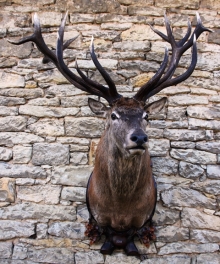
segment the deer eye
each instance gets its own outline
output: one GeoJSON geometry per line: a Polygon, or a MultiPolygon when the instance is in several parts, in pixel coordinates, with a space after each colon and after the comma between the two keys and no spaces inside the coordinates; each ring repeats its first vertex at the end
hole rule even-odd
{"type": "Polygon", "coordinates": [[[142,118],[145,119],[147,122],[148,118],[148,114],[147,114],[142,118]]]}
{"type": "Polygon", "coordinates": [[[116,114],[112,113],[111,116],[111,118],[112,120],[116,120],[118,117],[117,118],[116,114]]]}

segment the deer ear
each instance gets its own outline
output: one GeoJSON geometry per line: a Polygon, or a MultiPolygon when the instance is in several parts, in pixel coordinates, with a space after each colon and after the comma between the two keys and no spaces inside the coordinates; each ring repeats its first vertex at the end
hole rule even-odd
{"type": "Polygon", "coordinates": [[[161,111],[165,105],[167,101],[167,99],[168,98],[164,97],[163,98],[150,104],[146,106],[145,107],[145,111],[149,113],[150,114],[156,113],[161,111]]]}
{"type": "Polygon", "coordinates": [[[99,101],[95,100],[91,98],[88,99],[88,104],[92,112],[101,117],[105,117],[106,115],[106,113],[109,109],[106,105],[99,101]]]}

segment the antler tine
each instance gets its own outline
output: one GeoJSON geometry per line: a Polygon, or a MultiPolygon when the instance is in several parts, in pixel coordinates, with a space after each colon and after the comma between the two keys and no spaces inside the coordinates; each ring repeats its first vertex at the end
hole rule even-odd
{"type": "Polygon", "coordinates": [[[118,93],[115,85],[113,81],[110,77],[109,75],[104,69],[99,62],[96,55],[94,51],[94,47],[93,36],[92,37],[90,47],[90,51],[91,57],[93,61],[93,62],[100,73],[103,77],[107,84],[109,88],[109,93],[110,95],[113,99],[113,101],[116,100],[122,96],[119,94],[118,93]]]}
{"type": "Polygon", "coordinates": [[[185,36],[179,41],[177,43],[178,46],[183,46],[190,36],[192,27],[191,26],[191,22],[188,18],[188,28],[185,36]]]}

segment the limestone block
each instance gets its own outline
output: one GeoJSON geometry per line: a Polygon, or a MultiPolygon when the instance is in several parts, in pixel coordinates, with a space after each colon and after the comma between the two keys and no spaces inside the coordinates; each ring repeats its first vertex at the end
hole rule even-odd
{"type": "MultiPolygon", "coordinates": [[[[99,61],[102,66],[103,67],[107,69],[117,69],[118,60],[117,62],[117,60],[109,59],[99,59],[99,61]]],[[[93,70],[91,69],[95,70],[96,68],[96,67],[93,62],[94,61],[88,60],[77,60],[78,65],[80,69],[86,69],[93,70]]],[[[69,67],[74,67],[75,63],[74,61],[74,64],[69,63],[69,67]]]]}
{"type": "Polygon", "coordinates": [[[88,152],[89,150],[89,146],[85,145],[75,145],[71,144],[70,147],[70,151],[73,152],[78,152],[82,151],[83,152],[88,152]]]}
{"type": "Polygon", "coordinates": [[[50,107],[39,106],[29,105],[21,105],[19,109],[19,113],[21,114],[39,117],[62,117],[72,115],[70,116],[75,116],[79,111],[79,109],[77,108],[68,108],[50,107]]]}
{"type": "Polygon", "coordinates": [[[0,95],[2,96],[15,97],[19,97],[27,99],[31,99],[44,96],[43,95],[43,90],[39,88],[27,89],[29,88],[13,88],[9,89],[0,89],[0,95]]]}
{"type": "Polygon", "coordinates": [[[59,137],[58,139],[57,137],[57,142],[61,143],[62,144],[75,144],[83,146],[88,145],[89,145],[90,141],[90,140],[85,138],[71,137],[59,137]]]}
{"type": "Polygon", "coordinates": [[[220,180],[206,180],[203,182],[196,182],[191,185],[191,188],[207,193],[215,195],[220,195],[220,180]]]}
{"type": "Polygon", "coordinates": [[[137,257],[127,256],[121,252],[117,252],[119,253],[114,253],[111,255],[107,255],[105,262],[105,264],[119,263],[122,264],[139,264],[140,262],[141,261],[136,258],[137,257]]]}
{"type": "MultiPolygon", "coordinates": [[[[61,106],[64,107],[79,107],[88,105],[88,97],[86,94],[85,96],[81,95],[82,96],[66,97],[62,97],[61,100],[61,106]]],[[[91,98],[92,98],[92,96],[88,96],[91,98]]]]}
{"type": "Polygon", "coordinates": [[[28,259],[36,263],[48,263],[61,264],[59,263],[65,264],[74,263],[74,253],[73,249],[69,248],[56,247],[46,248],[40,248],[30,247],[28,250],[28,259]]]}
{"type": "Polygon", "coordinates": [[[36,230],[37,236],[38,239],[42,239],[47,238],[48,232],[47,234],[48,226],[48,225],[44,223],[38,223],[37,226],[36,230]]]}
{"type": "Polygon", "coordinates": [[[19,244],[19,243],[15,245],[14,244],[12,259],[18,260],[22,260],[27,258],[27,251],[28,251],[27,247],[22,244],[19,244]]]}
{"type": "Polygon", "coordinates": [[[22,144],[30,144],[38,142],[43,142],[44,140],[43,138],[36,135],[30,133],[20,132],[0,132],[0,145],[13,146],[13,145],[22,144]]]}
{"type": "Polygon", "coordinates": [[[186,188],[178,187],[173,187],[167,190],[163,191],[162,190],[161,196],[162,200],[165,205],[169,207],[172,206],[182,207],[183,206],[198,207],[202,207],[215,209],[216,207],[216,203],[214,199],[208,198],[204,195],[198,191],[186,188]]]}
{"type": "Polygon", "coordinates": [[[0,242],[0,259],[4,259],[11,258],[12,254],[12,246],[13,246],[12,242],[10,242],[2,241],[4,242],[0,242]]]}
{"type": "MultiPolygon", "coordinates": [[[[114,262],[110,262],[104,261],[104,256],[100,253],[97,251],[92,251],[88,252],[77,252],[75,255],[75,263],[78,264],[92,264],[101,263],[99,264],[106,263],[112,263],[114,262]]],[[[136,264],[135,262],[134,264],[136,264]]]]}
{"type": "Polygon", "coordinates": [[[25,104],[25,100],[24,98],[10,97],[0,96],[0,104],[3,106],[9,106],[18,105],[25,104]]]}
{"type": "Polygon", "coordinates": [[[58,106],[60,105],[59,100],[59,99],[55,97],[56,98],[37,98],[29,100],[28,103],[29,104],[37,106],[58,106]]]}
{"type": "Polygon", "coordinates": [[[218,154],[220,154],[220,142],[216,142],[218,141],[214,142],[215,141],[210,142],[205,142],[205,141],[203,142],[197,142],[196,145],[196,149],[202,150],[213,153],[218,154]]]}
{"type": "Polygon", "coordinates": [[[71,206],[53,205],[47,205],[25,202],[27,203],[18,204],[12,205],[14,206],[0,208],[0,215],[1,219],[20,220],[26,219],[43,220],[41,219],[48,220],[72,221],[76,221],[76,211],[75,207],[71,206]]]}
{"type": "Polygon", "coordinates": [[[172,157],[176,159],[191,163],[202,164],[215,164],[216,162],[216,155],[208,152],[196,150],[190,149],[186,150],[180,149],[172,149],[170,152],[171,157],[172,157]]]}
{"type": "Polygon", "coordinates": [[[209,96],[209,101],[216,103],[220,103],[220,96],[219,95],[215,95],[210,97],[209,96]]]}
{"type": "Polygon", "coordinates": [[[179,166],[179,173],[182,177],[191,179],[195,179],[202,175],[203,175],[204,171],[204,169],[199,165],[194,164],[182,161],[180,161],[179,166]]]}
{"type": "Polygon", "coordinates": [[[175,121],[156,120],[149,120],[149,123],[150,127],[155,128],[161,129],[168,128],[173,128],[171,129],[179,128],[177,129],[184,128],[188,128],[188,122],[187,120],[175,121]]]}
{"type": "MultiPolygon", "coordinates": [[[[48,84],[46,83],[51,83],[51,84],[55,83],[56,85],[59,84],[69,84],[69,81],[56,69],[51,69],[53,70],[49,70],[41,72],[34,74],[33,73],[33,78],[36,83],[41,83],[43,87],[43,82],[48,88],[48,84]]],[[[42,63],[37,67],[39,68],[42,64],[42,63]]],[[[50,67],[54,67],[53,64],[48,64],[53,66],[50,67]]]]}
{"type": "Polygon", "coordinates": [[[180,0],[167,0],[169,1],[163,0],[156,0],[156,4],[155,2],[156,7],[165,8],[176,8],[181,7],[186,9],[190,8],[188,9],[198,9],[199,7],[200,1],[197,0],[192,2],[193,1],[188,0],[184,1],[184,2],[180,0]]]}
{"type": "Polygon", "coordinates": [[[194,141],[203,140],[206,138],[206,134],[204,130],[196,130],[178,129],[165,129],[163,135],[164,137],[169,139],[172,140],[183,140],[194,141]]]}
{"type": "Polygon", "coordinates": [[[94,23],[95,19],[95,15],[93,14],[70,14],[70,22],[71,24],[86,23],[94,23]]]}
{"type": "Polygon", "coordinates": [[[121,42],[116,42],[113,44],[113,48],[117,50],[128,51],[144,51],[146,52],[150,50],[150,42],[148,41],[142,42],[144,41],[123,41],[121,42]]]}
{"type": "Polygon", "coordinates": [[[26,57],[30,55],[32,46],[31,43],[26,43],[22,45],[18,46],[13,45],[9,44],[7,40],[5,38],[0,40],[0,56],[3,57],[13,57],[15,56],[21,59],[26,57]]]}
{"type": "Polygon", "coordinates": [[[151,138],[162,138],[163,136],[163,130],[161,129],[152,128],[148,128],[146,129],[148,137],[151,138]]]}
{"type": "Polygon", "coordinates": [[[0,238],[1,240],[5,240],[14,238],[19,237],[28,237],[34,234],[35,234],[35,224],[30,222],[24,222],[9,220],[0,220],[0,238]]]}
{"type": "Polygon", "coordinates": [[[218,120],[220,119],[220,108],[218,107],[214,107],[196,106],[188,106],[187,108],[187,112],[188,116],[195,118],[204,119],[206,119],[213,120],[211,119],[218,120]]]}
{"type": "Polygon", "coordinates": [[[192,229],[190,232],[190,238],[196,242],[201,243],[219,243],[220,241],[220,232],[210,230],[206,230],[192,229]]]}
{"type": "Polygon", "coordinates": [[[50,235],[58,237],[70,238],[75,240],[76,239],[84,239],[85,225],[85,224],[69,222],[68,221],[66,222],[55,222],[49,225],[48,232],[50,235]]]}
{"type": "Polygon", "coordinates": [[[178,173],[178,162],[175,160],[170,158],[164,157],[152,157],[152,161],[153,167],[152,167],[154,175],[155,173],[158,174],[174,175],[178,173]]]}
{"type": "Polygon", "coordinates": [[[220,224],[219,217],[214,215],[209,215],[198,210],[194,208],[183,208],[182,215],[181,213],[182,222],[182,226],[184,227],[188,227],[196,229],[207,229],[219,231],[220,229],[220,224]]]}
{"type": "Polygon", "coordinates": [[[186,149],[194,149],[196,144],[195,142],[185,141],[171,141],[171,148],[175,148],[186,149]]]}
{"type": "Polygon", "coordinates": [[[176,264],[190,264],[191,262],[191,257],[186,255],[175,255],[177,256],[172,256],[166,257],[166,256],[155,258],[151,258],[143,261],[142,263],[145,264],[156,264],[154,263],[161,264],[165,264],[169,263],[176,264]]]}
{"type": "Polygon", "coordinates": [[[181,106],[192,105],[201,104],[205,105],[208,104],[208,98],[206,96],[202,96],[186,95],[177,95],[175,96],[170,96],[168,102],[169,106],[181,106]]]}
{"type": "Polygon", "coordinates": [[[188,240],[189,238],[189,232],[188,228],[184,228],[173,226],[157,226],[156,231],[156,233],[157,241],[164,242],[169,242],[167,243],[173,242],[177,242],[183,240],[188,240]]]}
{"type": "Polygon", "coordinates": [[[12,107],[0,106],[0,115],[3,116],[13,116],[18,115],[18,108],[16,107],[12,107]]]}
{"type": "Polygon", "coordinates": [[[28,163],[31,159],[32,151],[32,147],[30,146],[23,146],[17,145],[13,147],[13,162],[16,163],[28,163]]]}
{"type": "Polygon", "coordinates": [[[67,136],[73,136],[91,138],[96,137],[100,137],[102,132],[104,129],[104,123],[103,119],[90,117],[86,118],[79,118],[65,117],[65,127],[67,136]]]}
{"type": "Polygon", "coordinates": [[[132,23],[116,23],[112,22],[114,23],[102,23],[101,25],[101,29],[106,30],[106,29],[109,30],[123,30],[121,31],[129,29],[132,25],[132,23]]]}
{"type": "Polygon", "coordinates": [[[6,178],[0,178],[0,202],[10,202],[10,203],[15,201],[15,181],[14,179],[6,178]]]}
{"type": "Polygon", "coordinates": [[[153,219],[153,220],[156,224],[157,225],[170,225],[176,223],[180,218],[180,212],[176,210],[168,208],[165,207],[160,204],[157,204],[156,207],[155,213],[153,219]]]}
{"type": "Polygon", "coordinates": [[[7,161],[11,159],[12,157],[12,150],[8,148],[0,147],[0,160],[7,161]]]}
{"type": "Polygon", "coordinates": [[[46,204],[58,204],[61,191],[61,186],[57,186],[49,185],[45,186],[39,185],[36,185],[32,186],[28,186],[30,187],[24,186],[20,186],[18,187],[17,198],[19,198],[21,200],[38,203],[40,202],[44,202],[46,204]]]}
{"type": "Polygon", "coordinates": [[[168,107],[167,115],[167,119],[174,120],[186,119],[186,107],[168,107]]]}
{"type": "Polygon", "coordinates": [[[35,134],[42,136],[64,136],[64,124],[63,119],[55,119],[43,118],[32,124],[27,128],[31,129],[29,130],[35,134]]]}
{"type": "Polygon", "coordinates": [[[133,2],[129,7],[128,5],[128,14],[131,15],[148,16],[163,16],[163,9],[159,8],[160,7],[156,8],[152,6],[150,6],[152,1],[147,0],[147,4],[146,1],[138,4],[141,6],[136,5],[134,1],[133,2]],[[145,4],[150,5],[148,7],[144,7],[145,4]],[[148,3],[149,1],[149,4],[148,3]]]}
{"type": "Polygon", "coordinates": [[[60,165],[69,164],[69,146],[60,144],[61,143],[50,143],[52,144],[44,143],[35,143],[33,146],[33,150],[32,163],[35,165],[44,165],[42,164],[49,165],[60,165]]]}
{"type": "Polygon", "coordinates": [[[163,139],[160,139],[156,140],[149,140],[149,151],[151,156],[166,156],[167,153],[170,148],[170,145],[169,140],[163,139]]]}
{"type": "Polygon", "coordinates": [[[162,247],[159,252],[158,255],[170,254],[174,253],[205,253],[214,252],[218,251],[218,244],[212,243],[201,244],[197,244],[186,242],[178,242],[176,243],[169,243],[162,247]]]}
{"type": "Polygon", "coordinates": [[[205,254],[201,254],[196,257],[197,264],[211,264],[209,263],[215,264],[219,264],[219,262],[220,254],[218,253],[210,254],[212,253],[208,254],[207,253],[205,254]]]}
{"type": "Polygon", "coordinates": [[[84,205],[78,205],[77,208],[77,217],[78,221],[83,222],[87,222],[89,218],[89,213],[86,205],[82,204],[84,205]]]}
{"type": "Polygon", "coordinates": [[[74,153],[70,153],[70,163],[72,163],[74,165],[83,165],[88,164],[88,157],[87,153],[81,152],[72,152],[74,153]]]}
{"type": "Polygon", "coordinates": [[[0,131],[3,132],[11,132],[24,131],[26,127],[27,119],[26,117],[18,116],[9,116],[5,117],[0,117],[0,131]]]}
{"type": "Polygon", "coordinates": [[[82,187],[63,187],[61,194],[61,199],[70,201],[79,202],[85,202],[86,200],[86,188],[82,187]]]}
{"type": "Polygon", "coordinates": [[[121,4],[128,5],[145,6],[143,7],[147,6],[148,8],[155,3],[151,0],[146,0],[143,4],[143,1],[139,0],[119,0],[117,1],[121,4]]]}
{"type": "Polygon", "coordinates": [[[196,129],[200,128],[200,129],[202,128],[212,130],[212,129],[215,130],[220,130],[220,121],[216,120],[206,120],[191,118],[189,118],[189,129],[196,129]]]}
{"type": "Polygon", "coordinates": [[[207,177],[213,179],[220,179],[220,165],[207,165],[207,177]]]}
{"type": "Polygon", "coordinates": [[[20,178],[46,178],[46,172],[43,168],[34,166],[21,165],[17,165],[5,163],[0,163],[0,177],[20,178]]]}
{"type": "Polygon", "coordinates": [[[8,73],[4,72],[0,72],[0,86],[1,90],[3,88],[9,88],[20,87],[24,87],[25,85],[24,77],[16,74],[8,73]]]}

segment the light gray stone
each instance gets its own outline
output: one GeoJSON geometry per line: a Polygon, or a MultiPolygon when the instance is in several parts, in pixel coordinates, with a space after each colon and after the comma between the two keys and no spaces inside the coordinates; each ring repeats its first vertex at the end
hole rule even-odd
{"type": "Polygon", "coordinates": [[[13,146],[13,145],[22,144],[30,144],[39,142],[43,142],[44,140],[43,138],[36,135],[30,133],[20,132],[0,132],[0,145],[13,146]]]}
{"type": "Polygon", "coordinates": [[[24,222],[9,220],[0,220],[0,238],[1,240],[5,240],[14,238],[19,237],[28,237],[35,234],[35,227],[34,223],[28,222],[24,222]]]}
{"type": "Polygon", "coordinates": [[[168,151],[169,151],[170,147],[170,143],[169,140],[165,139],[156,139],[158,140],[151,139],[153,140],[149,140],[149,151],[151,156],[158,156],[163,157],[161,156],[166,156],[168,151]]]}
{"type": "MultiPolygon", "coordinates": [[[[116,253],[111,254],[113,255],[107,255],[106,257],[105,264],[119,263],[122,264],[139,264],[140,262],[140,260],[139,260],[135,257],[130,256],[126,256],[126,255],[120,252],[116,253]]],[[[87,263],[89,264],[89,262],[87,263]]],[[[101,261],[100,263],[102,263],[101,261]]]]}
{"type": "Polygon", "coordinates": [[[167,119],[174,120],[186,119],[186,107],[170,107],[169,105],[167,113],[167,119]]]}
{"type": "MultiPolygon", "coordinates": [[[[113,59],[99,59],[99,61],[102,66],[103,67],[107,69],[117,69],[117,67],[118,61],[113,59]]],[[[77,60],[77,61],[79,68],[83,69],[94,70],[96,69],[96,66],[94,64],[92,60],[77,60]]],[[[75,61],[72,65],[70,62],[69,67],[75,67],[75,61]]]]}
{"type": "Polygon", "coordinates": [[[76,145],[71,144],[70,147],[70,151],[73,152],[81,152],[79,151],[84,152],[88,152],[89,150],[89,146],[83,145],[78,145],[74,144],[76,145]]]}
{"type": "Polygon", "coordinates": [[[84,116],[83,118],[79,118],[65,117],[65,127],[67,136],[73,136],[90,138],[95,137],[100,137],[100,136],[104,129],[104,122],[102,119],[90,117],[86,118],[84,116]]]}
{"type": "Polygon", "coordinates": [[[12,254],[12,242],[8,242],[5,241],[1,242],[0,243],[0,262],[1,264],[1,259],[4,259],[11,258],[12,254]]]}
{"type": "Polygon", "coordinates": [[[0,106],[0,115],[3,116],[9,116],[18,115],[18,108],[16,107],[10,107],[4,106],[0,106]]]}
{"type": "Polygon", "coordinates": [[[29,104],[37,106],[59,106],[60,104],[59,99],[57,98],[34,98],[36,99],[32,99],[28,101],[28,105],[29,104]]]}
{"type": "Polygon", "coordinates": [[[33,89],[35,88],[30,89],[26,88],[13,88],[9,89],[0,89],[0,95],[3,96],[14,97],[18,97],[27,99],[31,99],[39,97],[43,97],[44,94],[42,89],[38,88],[33,89]]]}
{"type": "Polygon", "coordinates": [[[88,164],[88,155],[86,153],[82,152],[74,152],[70,154],[70,163],[72,163],[74,165],[79,165],[88,164]]]}
{"type": "Polygon", "coordinates": [[[15,200],[16,191],[15,190],[15,179],[7,178],[4,177],[0,178],[0,202],[8,202],[13,203],[15,200]]]}
{"type": "Polygon", "coordinates": [[[20,178],[46,178],[47,175],[45,170],[40,167],[23,165],[17,165],[4,163],[0,163],[0,177],[20,178]]]}
{"type": "Polygon", "coordinates": [[[144,41],[123,41],[121,42],[116,42],[113,44],[113,48],[117,50],[120,49],[118,50],[127,51],[129,50],[134,51],[144,51],[146,52],[150,50],[150,42],[148,41],[142,42],[144,41]]]}
{"type": "Polygon", "coordinates": [[[53,85],[51,86],[45,91],[47,99],[48,98],[52,98],[56,96],[59,97],[66,97],[78,95],[82,94],[86,94],[83,91],[77,88],[72,85],[68,84],[69,85],[53,85]]]}
{"type": "Polygon", "coordinates": [[[39,239],[43,239],[47,238],[48,234],[48,224],[42,223],[38,223],[37,226],[36,231],[38,240],[39,239]]]}
{"type": "Polygon", "coordinates": [[[155,225],[170,225],[176,223],[180,218],[180,212],[176,210],[167,208],[161,205],[162,204],[157,204],[156,207],[155,213],[153,217],[153,221],[157,224],[155,225]]]}
{"type": "Polygon", "coordinates": [[[86,188],[82,187],[63,187],[61,194],[61,199],[70,201],[79,202],[85,202],[86,200],[86,188]]]}
{"type": "Polygon", "coordinates": [[[208,98],[206,96],[202,96],[184,95],[175,95],[177,96],[173,96],[169,97],[169,101],[168,102],[169,106],[179,106],[194,105],[198,104],[207,105],[208,103],[208,98]]]}
{"type": "Polygon", "coordinates": [[[11,159],[12,157],[12,150],[8,148],[0,147],[0,160],[7,161],[11,159]]]}
{"type": "Polygon", "coordinates": [[[156,233],[157,241],[164,242],[168,242],[168,243],[181,241],[182,240],[188,240],[189,238],[189,229],[187,228],[178,227],[174,226],[161,226],[163,227],[157,226],[156,231],[156,233]]]}
{"type": "Polygon", "coordinates": [[[205,254],[201,254],[196,257],[197,264],[211,264],[209,263],[215,264],[219,264],[220,262],[220,254],[218,253],[210,254],[212,253],[208,254],[207,253],[205,254]]]}
{"type": "Polygon", "coordinates": [[[26,117],[18,116],[9,116],[7,117],[1,117],[0,120],[0,131],[3,132],[11,132],[24,131],[26,128],[27,119],[26,117]]]}
{"type": "Polygon", "coordinates": [[[25,85],[24,77],[16,74],[13,74],[4,72],[0,72],[0,86],[1,90],[3,88],[11,88],[20,87],[24,87],[25,85]]]}
{"type": "Polygon", "coordinates": [[[167,244],[161,248],[158,254],[159,255],[169,254],[176,253],[206,253],[214,252],[218,251],[219,247],[218,244],[212,243],[201,244],[197,244],[186,242],[178,242],[176,243],[171,243],[167,244]]]}
{"type": "Polygon", "coordinates": [[[219,243],[220,241],[220,230],[219,232],[210,230],[206,230],[192,229],[190,232],[190,239],[196,241],[194,242],[203,243],[219,243]]]}
{"type": "Polygon", "coordinates": [[[147,129],[147,134],[150,139],[153,138],[162,138],[163,136],[163,131],[162,129],[152,128],[147,128],[146,131],[147,129]]]}
{"type": "MultiPolygon", "coordinates": [[[[19,243],[15,245],[13,251],[12,259],[18,260],[22,260],[27,258],[27,250],[28,252],[27,246],[26,248],[23,244],[19,244],[19,243]]],[[[13,262],[11,263],[13,264],[13,262]]]]}
{"type": "Polygon", "coordinates": [[[90,175],[93,169],[93,167],[89,166],[61,166],[57,167],[53,167],[51,181],[54,184],[68,185],[73,186],[82,187],[86,187],[90,175]]]}
{"type": "Polygon", "coordinates": [[[213,129],[214,130],[220,130],[220,121],[216,120],[206,120],[191,118],[189,118],[189,129],[203,129],[201,128],[211,130],[213,129]]]}
{"type": "Polygon", "coordinates": [[[80,239],[84,239],[85,225],[80,223],[74,222],[76,223],[70,222],[55,222],[50,225],[49,224],[48,232],[50,235],[58,237],[70,238],[75,240],[75,239],[79,240],[80,239]]]}
{"type": "Polygon", "coordinates": [[[58,137],[57,140],[57,142],[64,144],[74,144],[81,145],[83,146],[88,145],[90,144],[90,140],[85,138],[71,137],[58,137]]]}
{"type": "Polygon", "coordinates": [[[171,141],[171,148],[175,148],[188,149],[194,149],[196,144],[195,142],[185,141],[171,141]]]}
{"type": "Polygon", "coordinates": [[[48,185],[46,186],[39,185],[29,186],[28,188],[25,186],[20,186],[18,187],[17,198],[19,198],[21,200],[38,203],[40,202],[44,202],[46,204],[58,204],[61,191],[61,186],[56,186],[46,184],[48,185]]]}
{"type": "Polygon", "coordinates": [[[196,229],[207,229],[219,231],[220,229],[220,224],[219,217],[214,215],[209,215],[198,210],[194,208],[183,208],[182,215],[181,213],[182,222],[182,226],[184,227],[188,227],[196,229]]]}
{"type": "Polygon", "coordinates": [[[77,220],[81,222],[87,222],[89,218],[89,212],[86,205],[82,204],[84,205],[78,205],[77,208],[77,220]]]}
{"type": "Polygon", "coordinates": [[[71,116],[75,116],[79,111],[79,109],[77,108],[65,108],[53,107],[49,107],[30,105],[22,105],[19,109],[19,113],[25,115],[40,117],[58,117],[71,116]]]}
{"type": "MultiPolygon", "coordinates": [[[[78,95],[80,96],[75,95],[77,96],[66,97],[62,97],[61,100],[61,106],[66,107],[79,107],[88,105],[88,96],[87,95],[78,95]]],[[[92,97],[93,96],[89,96],[91,99],[92,97]]]]}
{"type": "Polygon", "coordinates": [[[101,264],[105,262],[106,264],[109,263],[114,263],[112,262],[108,262],[104,261],[104,258],[102,254],[97,251],[92,251],[88,252],[77,252],[75,255],[75,263],[78,264],[101,264]]]}
{"type": "Polygon", "coordinates": [[[204,195],[198,191],[183,187],[173,187],[167,190],[166,190],[161,193],[161,197],[164,204],[169,207],[171,206],[176,207],[174,206],[180,207],[184,206],[195,207],[202,207],[215,209],[216,207],[216,203],[214,199],[208,198],[204,195]]]}
{"type": "Polygon", "coordinates": [[[220,154],[220,142],[216,142],[212,141],[213,142],[197,142],[196,145],[196,149],[202,150],[217,154],[220,154]]]}
{"type": "Polygon", "coordinates": [[[166,128],[170,128],[174,129],[176,128],[180,129],[181,128],[188,128],[188,122],[187,120],[175,121],[156,120],[149,120],[150,127],[163,129],[166,128]]]}
{"type": "Polygon", "coordinates": [[[220,119],[220,107],[214,107],[196,106],[190,106],[188,107],[187,108],[187,112],[188,116],[193,117],[191,118],[208,119],[212,120],[212,119],[216,120],[220,119]]]}
{"type": "Polygon", "coordinates": [[[74,221],[76,218],[76,211],[75,207],[71,206],[53,205],[47,205],[25,202],[27,203],[18,204],[12,205],[14,206],[0,208],[0,215],[1,219],[20,220],[26,219],[43,220],[41,219],[47,220],[51,220],[70,221],[74,221]]]}
{"type": "Polygon", "coordinates": [[[17,145],[13,147],[13,162],[16,163],[28,163],[31,159],[32,151],[32,147],[30,146],[23,146],[17,145]]]}
{"type": "Polygon", "coordinates": [[[180,161],[179,166],[179,174],[183,177],[191,179],[195,179],[202,175],[204,173],[204,169],[199,165],[194,164],[182,161],[180,161]]]}
{"type": "Polygon", "coordinates": [[[190,187],[197,190],[207,193],[215,195],[220,195],[220,179],[218,180],[206,180],[203,182],[197,182],[193,183],[190,187]]]}
{"type": "Polygon", "coordinates": [[[220,179],[220,165],[207,165],[207,177],[213,179],[220,179]]]}
{"type": "Polygon", "coordinates": [[[178,162],[175,160],[170,158],[164,157],[152,157],[151,159],[152,161],[153,167],[153,173],[156,174],[160,174],[173,175],[177,174],[178,170],[178,162]]]}
{"type": "Polygon", "coordinates": [[[69,146],[60,144],[61,143],[49,143],[51,144],[45,143],[37,143],[33,145],[33,152],[32,163],[35,165],[44,165],[42,164],[49,165],[60,165],[69,164],[69,146]]]}
{"type": "Polygon", "coordinates": [[[216,162],[216,155],[208,152],[196,150],[190,149],[186,150],[178,149],[172,149],[170,152],[171,157],[173,157],[173,158],[187,162],[201,164],[215,164],[216,162]]]}
{"type": "Polygon", "coordinates": [[[167,257],[165,256],[156,258],[152,258],[142,261],[141,264],[156,264],[154,263],[161,264],[166,264],[170,263],[175,264],[191,264],[191,257],[186,255],[175,255],[177,256],[173,256],[167,257]]]}
{"type": "Polygon", "coordinates": [[[178,129],[165,129],[163,135],[164,137],[169,139],[172,140],[179,140],[194,141],[203,140],[206,138],[206,134],[204,130],[196,130],[178,129]]]}

